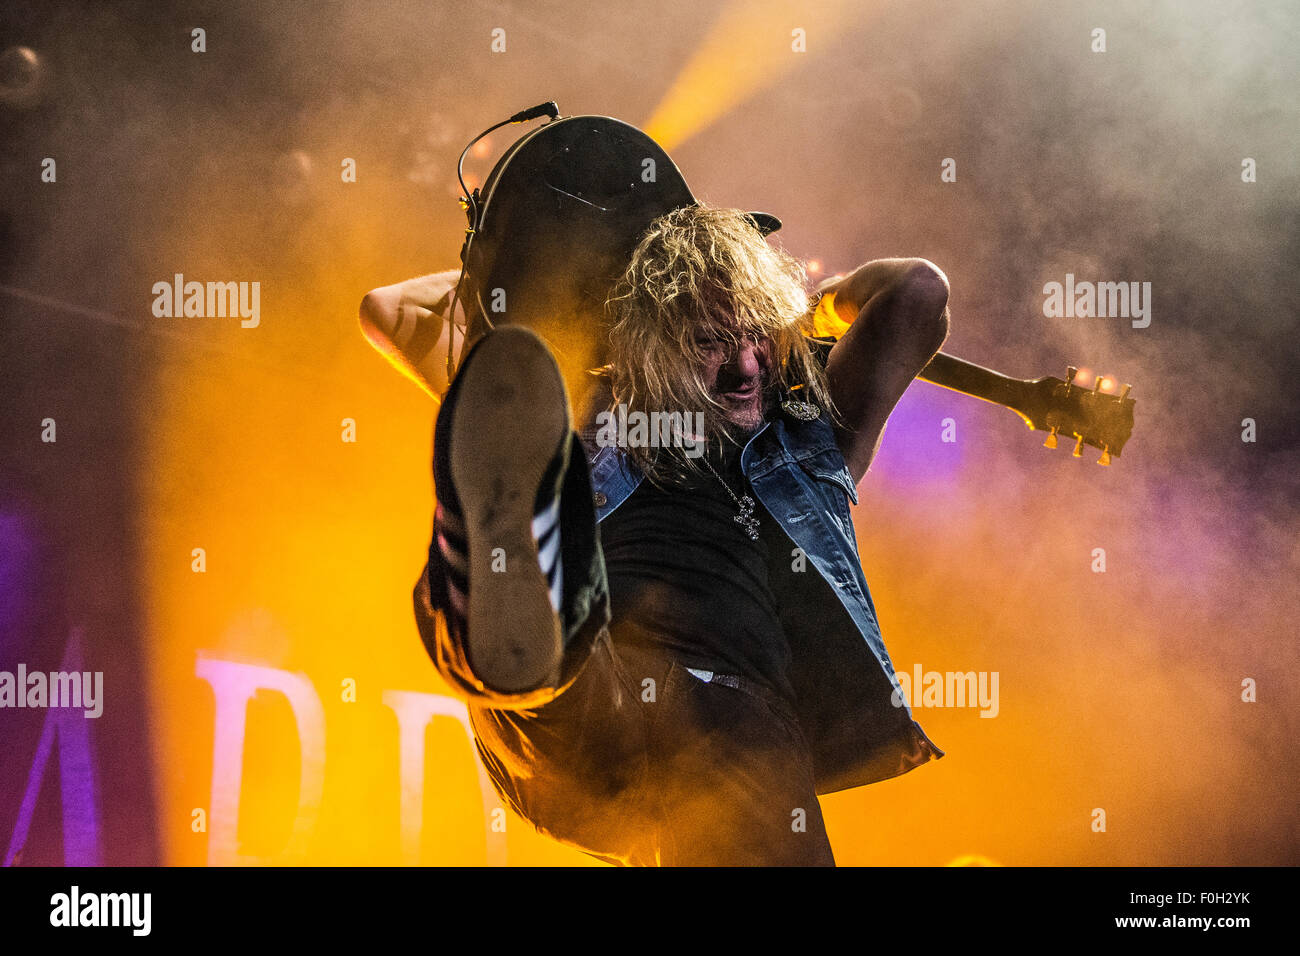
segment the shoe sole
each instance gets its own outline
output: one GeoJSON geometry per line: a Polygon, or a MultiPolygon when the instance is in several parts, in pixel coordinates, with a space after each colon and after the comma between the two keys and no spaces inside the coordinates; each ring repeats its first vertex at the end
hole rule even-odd
{"type": "Polygon", "coordinates": [[[533,512],[540,481],[571,428],[567,394],[557,363],[541,339],[522,327],[505,326],[490,333],[478,346],[453,411],[449,468],[463,511],[468,553],[467,653],[472,671],[489,689],[504,693],[518,693],[558,684],[563,645],[560,622],[551,605],[547,581],[540,568],[537,548],[532,533],[533,512]]]}

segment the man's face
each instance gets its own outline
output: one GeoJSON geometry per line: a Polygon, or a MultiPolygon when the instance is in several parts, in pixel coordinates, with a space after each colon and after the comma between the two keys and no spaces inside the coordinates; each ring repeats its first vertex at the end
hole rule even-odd
{"type": "Polygon", "coordinates": [[[766,408],[767,388],[770,381],[771,345],[768,341],[758,342],[751,338],[744,338],[734,345],[711,330],[703,329],[695,335],[704,357],[701,376],[712,398],[723,406],[727,420],[744,431],[752,431],[762,424],[766,408]]]}

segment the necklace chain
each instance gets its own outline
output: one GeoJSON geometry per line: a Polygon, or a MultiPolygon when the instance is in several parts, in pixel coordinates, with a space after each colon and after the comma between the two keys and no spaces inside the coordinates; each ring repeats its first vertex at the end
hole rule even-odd
{"type": "Polygon", "coordinates": [[[721,485],[736,504],[740,512],[732,520],[742,526],[751,540],[758,540],[759,534],[758,530],[759,522],[753,515],[755,503],[752,497],[748,494],[738,497],[731,488],[707,460],[707,456],[702,456],[700,460],[721,485]]]}

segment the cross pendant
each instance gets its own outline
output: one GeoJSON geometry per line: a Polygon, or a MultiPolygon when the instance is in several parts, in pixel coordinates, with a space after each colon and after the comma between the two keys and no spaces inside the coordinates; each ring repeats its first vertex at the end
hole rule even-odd
{"type": "Polygon", "coordinates": [[[737,501],[740,513],[732,519],[744,528],[751,540],[758,540],[758,533],[759,521],[753,517],[754,501],[749,495],[745,495],[737,501]]]}

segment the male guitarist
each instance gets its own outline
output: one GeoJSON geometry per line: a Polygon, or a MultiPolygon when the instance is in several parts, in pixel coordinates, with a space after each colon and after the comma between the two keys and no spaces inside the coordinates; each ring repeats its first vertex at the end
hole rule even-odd
{"type": "MultiPolygon", "coordinates": [[[[554,356],[528,329],[504,324],[470,341],[438,414],[434,443],[435,533],[414,597],[420,633],[442,677],[467,700],[480,755],[503,800],[540,831],[611,863],[677,865],[834,865],[816,795],[893,777],[942,755],[910,716],[884,646],[858,553],[849,505],[872,461],[891,410],[946,339],[948,286],[942,271],[924,259],[875,260],[817,289],[850,326],[839,340],[810,337],[812,307],[801,265],[772,243],[751,214],[693,203],[655,219],[608,298],[608,364],[596,378],[604,394],[591,408],[660,415],[674,426],[660,433],[571,423],[568,394],[554,356]]],[[[446,305],[454,271],[372,291],[362,303],[362,323],[370,340],[401,362],[402,343],[415,335],[426,343],[407,365],[435,393],[445,385],[426,345],[447,332],[446,305]]]]}

